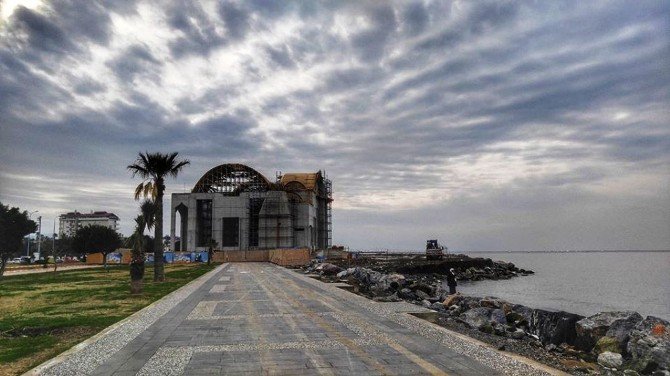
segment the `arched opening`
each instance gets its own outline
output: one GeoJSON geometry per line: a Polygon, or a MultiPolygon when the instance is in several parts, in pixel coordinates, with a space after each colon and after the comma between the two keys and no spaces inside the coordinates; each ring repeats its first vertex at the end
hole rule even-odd
{"type": "Polygon", "coordinates": [[[187,246],[188,222],[188,209],[182,202],[175,208],[175,212],[179,217],[179,221],[177,222],[181,225],[178,226],[179,233],[176,235],[180,237],[179,246],[175,245],[176,250],[182,251],[182,252],[187,250],[187,246]]]}

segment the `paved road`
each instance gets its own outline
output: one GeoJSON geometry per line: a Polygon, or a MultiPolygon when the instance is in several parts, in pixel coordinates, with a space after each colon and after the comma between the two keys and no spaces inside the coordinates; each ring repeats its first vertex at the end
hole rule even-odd
{"type": "Polygon", "coordinates": [[[225,265],[118,326],[75,353],[39,369],[34,373],[51,374],[141,375],[165,374],[170,375],[251,374],[329,375],[394,374],[405,375],[428,374],[470,375],[522,374],[546,374],[539,369],[481,345],[474,344],[407,313],[421,311],[420,307],[404,303],[377,303],[289,270],[268,263],[239,263],[225,265]]]}

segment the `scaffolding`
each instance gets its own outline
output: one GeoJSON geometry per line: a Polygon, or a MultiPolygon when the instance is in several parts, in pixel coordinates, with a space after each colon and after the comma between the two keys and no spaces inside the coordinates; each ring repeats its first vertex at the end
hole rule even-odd
{"type": "Polygon", "coordinates": [[[245,165],[239,164],[222,164],[210,170],[202,176],[193,188],[192,193],[221,193],[225,195],[238,195],[242,192],[262,192],[268,190],[271,183],[261,174],[257,171],[245,165]]]}
{"type": "Polygon", "coordinates": [[[178,211],[182,219],[181,227],[183,248],[202,247],[211,238],[215,239],[220,247],[232,250],[236,242],[240,250],[253,250],[302,246],[314,247],[324,249],[332,246],[332,183],[321,170],[315,173],[283,173],[277,170],[274,182],[270,181],[257,171],[247,166],[239,164],[222,164],[206,172],[194,186],[191,193],[204,194],[189,198],[190,194],[175,194],[184,196],[180,204],[172,207],[173,211],[178,211]],[[194,212],[193,221],[185,220],[192,209],[194,212]],[[205,214],[205,202],[209,205],[205,214]],[[235,242],[234,231],[238,231],[235,242]],[[232,219],[238,218],[237,225],[232,219]]]}
{"type": "Polygon", "coordinates": [[[327,198],[326,199],[326,248],[330,248],[332,245],[332,204],[333,198],[332,183],[330,179],[328,179],[324,170],[324,180],[327,198]]]}

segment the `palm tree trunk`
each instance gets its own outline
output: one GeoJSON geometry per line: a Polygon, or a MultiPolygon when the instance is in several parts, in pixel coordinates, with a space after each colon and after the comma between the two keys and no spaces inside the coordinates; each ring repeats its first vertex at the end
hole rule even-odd
{"type": "Polygon", "coordinates": [[[134,236],[135,238],[132,250],[132,254],[130,266],[130,274],[131,282],[130,284],[131,294],[141,294],[143,291],[144,263],[143,253],[141,247],[143,240],[143,234],[137,228],[134,236]]]}
{"type": "Polygon", "coordinates": [[[0,255],[0,276],[1,278],[4,274],[4,273],[8,259],[9,259],[9,254],[3,253],[1,254],[0,255]]]}
{"type": "Polygon", "coordinates": [[[156,220],[154,226],[155,231],[154,246],[154,281],[159,282],[164,281],[164,272],[163,249],[163,200],[164,188],[162,178],[157,183],[156,208],[156,220]]]}

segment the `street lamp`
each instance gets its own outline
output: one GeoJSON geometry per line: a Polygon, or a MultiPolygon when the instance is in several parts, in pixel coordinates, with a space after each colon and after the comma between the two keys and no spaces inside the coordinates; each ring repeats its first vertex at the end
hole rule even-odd
{"type": "MultiPolygon", "coordinates": [[[[27,254],[26,256],[30,257],[30,238],[28,234],[27,247],[27,254]]],[[[29,219],[31,218],[32,214],[38,213],[39,212],[37,209],[36,211],[30,212],[28,213],[29,219]]]]}

